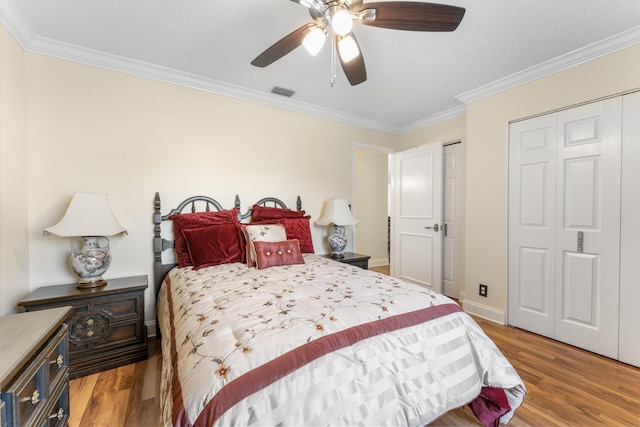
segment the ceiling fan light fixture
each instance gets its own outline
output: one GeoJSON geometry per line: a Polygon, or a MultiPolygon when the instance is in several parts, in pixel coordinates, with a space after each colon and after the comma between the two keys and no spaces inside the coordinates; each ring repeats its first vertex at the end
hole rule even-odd
{"type": "Polygon", "coordinates": [[[350,35],[342,38],[338,41],[339,48],[338,50],[341,58],[344,63],[347,63],[355,58],[360,55],[360,51],[357,44],[352,36],[350,35]]]}
{"type": "Polygon", "coordinates": [[[337,35],[344,36],[350,33],[353,27],[353,19],[350,13],[346,9],[336,6],[332,6],[330,12],[330,17],[331,25],[333,30],[337,35]]]}
{"type": "Polygon", "coordinates": [[[325,31],[321,28],[316,26],[308,31],[305,36],[302,43],[305,48],[312,56],[316,56],[322,48],[325,42],[326,36],[325,31]]]}

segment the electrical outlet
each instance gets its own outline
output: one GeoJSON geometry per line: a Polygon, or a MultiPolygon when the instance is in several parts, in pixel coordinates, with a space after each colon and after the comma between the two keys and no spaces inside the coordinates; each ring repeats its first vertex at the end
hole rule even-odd
{"type": "Polygon", "coordinates": [[[484,284],[479,284],[479,295],[483,297],[487,297],[488,295],[488,286],[484,284]]]}

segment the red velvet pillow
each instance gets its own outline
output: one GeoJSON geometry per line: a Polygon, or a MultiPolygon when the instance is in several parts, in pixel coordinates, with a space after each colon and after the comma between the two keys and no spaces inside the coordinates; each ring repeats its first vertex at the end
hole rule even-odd
{"type": "Polygon", "coordinates": [[[184,235],[194,269],[198,269],[211,266],[235,262],[241,262],[242,258],[242,252],[239,240],[238,228],[236,224],[219,224],[206,227],[185,229],[181,230],[184,235]]]}
{"type": "Polygon", "coordinates": [[[177,257],[177,262],[179,267],[186,267],[192,265],[187,245],[182,231],[186,229],[197,228],[218,224],[239,223],[238,216],[238,208],[216,212],[207,212],[178,214],[172,215],[168,218],[173,221],[174,244],[177,257]]]}
{"type": "Polygon", "coordinates": [[[285,227],[287,240],[296,239],[299,241],[301,253],[314,253],[314,249],[310,226],[310,216],[305,216],[300,218],[286,218],[265,220],[258,222],[261,224],[281,224],[285,227]]]}
{"type": "Polygon", "coordinates": [[[239,262],[246,263],[247,263],[247,255],[246,251],[247,245],[244,233],[243,234],[242,225],[244,224],[238,223],[236,224],[235,225],[237,230],[239,242],[240,249],[242,254],[241,261],[239,262]]]}
{"type": "Polygon", "coordinates": [[[277,242],[255,241],[253,242],[256,258],[256,268],[261,269],[277,266],[300,264],[304,264],[304,260],[300,251],[299,243],[296,239],[277,242]]]}
{"type": "Polygon", "coordinates": [[[257,205],[253,205],[252,210],[251,220],[252,222],[268,220],[269,219],[292,218],[300,218],[305,216],[305,211],[296,211],[288,209],[283,209],[274,207],[270,207],[257,205]]]}

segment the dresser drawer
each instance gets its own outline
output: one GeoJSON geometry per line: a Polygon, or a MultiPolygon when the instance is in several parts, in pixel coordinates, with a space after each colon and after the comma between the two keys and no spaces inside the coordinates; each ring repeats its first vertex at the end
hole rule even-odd
{"type": "Polygon", "coordinates": [[[37,353],[33,359],[18,378],[9,385],[2,393],[2,398],[6,406],[6,415],[9,425],[32,426],[40,426],[44,420],[41,412],[46,411],[52,399],[57,399],[60,395],[53,395],[53,388],[59,389],[68,386],[68,374],[66,362],[67,356],[67,326],[63,325],[43,349],[37,353]]]}
{"type": "Polygon", "coordinates": [[[44,358],[40,355],[30,366],[3,395],[3,399],[7,403],[7,408],[14,425],[30,425],[37,413],[43,405],[48,393],[46,377],[46,367],[44,358]]]}
{"type": "Polygon", "coordinates": [[[68,381],[60,383],[56,389],[52,391],[49,404],[44,413],[44,419],[45,423],[42,425],[49,427],[62,427],[68,425],[70,403],[69,402],[69,390],[68,381]]]}
{"type": "Polygon", "coordinates": [[[68,327],[65,325],[58,333],[56,337],[47,347],[44,352],[45,358],[45,363],[48,368],[48,380],[51,388],[55,387],[61,382],[67,382],[68,370],[68,327]]]}

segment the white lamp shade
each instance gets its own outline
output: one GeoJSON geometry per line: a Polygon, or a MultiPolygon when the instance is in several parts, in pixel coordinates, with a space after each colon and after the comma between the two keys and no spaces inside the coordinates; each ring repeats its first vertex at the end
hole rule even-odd
{"type": "Polygon", "coordinates": [[[325,209],[323,215],[315,223],[319,225],[326,225],[333,224],[341,226],[358,224],[358,221],[353,216],[346,200],[344,199],[331,199],[326,202],[325,209]]]}
{"type": "Polygon", "coordinates": [[[125,229],[119,224],[112,211],[107,194],[85,193],[75,193],[62,219],[57,224],[44,229],[45,235],[48,233],[65,237],[74,236],[110,236],[122,233],[127,233],[125,229]]]}

